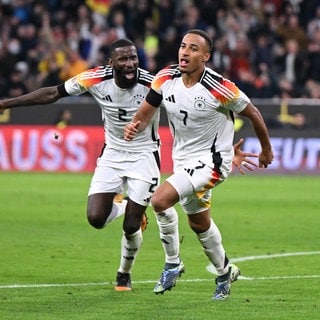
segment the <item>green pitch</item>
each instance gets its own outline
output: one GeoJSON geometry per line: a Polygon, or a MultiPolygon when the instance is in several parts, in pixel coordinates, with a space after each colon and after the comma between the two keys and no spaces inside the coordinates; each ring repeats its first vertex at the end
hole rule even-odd
{"type": "Polygon", "coordinates": [[[140,319],[191,319],[273,320],[315,319],[319,318],[320,280],[320,226],[319,177],[275,176],[263,176],[258,172],[244,176],[232,176],[213,192],[213,208],[212,215],[222,231],[224,245],[230,258],[235,260],[242,271],[242,278],[233,284],[230,298],[223,302],[211,301],[215,276],[194,235],[187,225],[185,216],[179,210],[180,220],[181,254],[187,271],[178,281],[176,287],[162,295],[156,296],[152,291],[163,266],[164,258],[153,213],[148,208],[149,224],[144,234],[144,242],[134,268],[132,276],[134,292],[114,292],[113,285],[119,262],[121,219],[115,221],[103,230],[95,230],[87,224],[85,211],[90,174],[1,173],[0,179],[0,318],[5,320],[88,319],[140,319]]]}

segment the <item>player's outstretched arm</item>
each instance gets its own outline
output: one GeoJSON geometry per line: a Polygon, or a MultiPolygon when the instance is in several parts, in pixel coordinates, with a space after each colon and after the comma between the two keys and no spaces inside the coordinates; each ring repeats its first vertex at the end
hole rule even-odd
{"type": "Polygon", "coordinates": [[[126,125],[124,129],[124,138],[127,142],[128,141],[132,140],[137,134],[145,129],[158,108],[154,107],[145,100],[144,100],[138,110],[135,114],[131,122],[126,125]]]}
{"type": "Polygon", "coordinates": [[[258,164],[251,159],[249,158],[258,158],[259,155],[254,153],[245,152],[241,150],[241,146],[243,145],[244,139],[241,138],[238,142],[234,144],[234,152],[233,165],[238,168],[239,172],[244,175],[246,171],[242,168],[245,168],[250,171],[252,171],[259,166],[258,165],[258,164]]]}
{"type": "Polygon", "coordinates": [[[7,109],[26,106],[46,104],[52,103],[58,100],[61,96],[58,89],[58,86],[52,86],[50,87],[44,87],[29,93],[17,97],[1,100],[0,101],[0,111],[7,109]]]}
{"type": "Polygon", "coordinates": [[[259,155],[259,168],[267,168],[268,165],[272,163],[274,157],[270,140],[267,128],[263,118],[259,110],[250,102],[245,109],[239,115],[249,118],[253,128],[260,142],[261,147],[261,151],[259,155]]]}

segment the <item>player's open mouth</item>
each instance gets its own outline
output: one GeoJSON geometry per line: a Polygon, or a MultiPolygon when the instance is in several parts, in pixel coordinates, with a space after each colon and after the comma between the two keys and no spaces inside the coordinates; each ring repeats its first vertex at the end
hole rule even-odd
{"type": "Polygon", "coordinates": [[[188,65],[189,63],[189,61],[183,58],[184,59],[180,59],[180,66],[183,67],[188,65]]]}
{"type": "Polygon", "coordinates": [[[133,69],[132,71],[128,71],[124,73],[124,74],[127,79],[131,79],[135,78],[136,73],[133,69]]]}

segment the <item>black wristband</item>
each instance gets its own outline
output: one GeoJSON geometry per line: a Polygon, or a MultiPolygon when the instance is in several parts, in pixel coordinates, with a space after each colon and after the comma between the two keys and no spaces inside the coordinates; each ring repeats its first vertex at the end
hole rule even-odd
{"type": "Polygon", "coordinates": [[[57,86],[57,87],[60,97],[64,97],[69,96],[69,95],[66,90],[64,84],[61,84],[57,86]]]}
{"type": "Polygon", "coordinates": [[[161,103],[162,99],[162,96],[155,91],[156,90],[151,89],[150,90],[146,97],[146,101],[154,107],[159,107],[161,103]]]}

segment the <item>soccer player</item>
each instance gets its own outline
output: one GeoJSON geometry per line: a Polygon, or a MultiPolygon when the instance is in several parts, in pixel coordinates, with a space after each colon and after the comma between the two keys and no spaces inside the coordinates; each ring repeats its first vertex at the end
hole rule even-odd
{"type": "MultiPolygon", "coordinates": [[[[151,89],[130,123],[126,125],[124,132],[125,139],[134,143],[144,131],[151,119],[157,112],[159,106],[162,102],[166,110],[171,131],[174,139],[173,148],[174,173],[156,189],[151,199],[151,203],[155,212],[159,214],[179,202],[187,215],[190,227],[195,232],[202,247],[209,260],[217,270],[216,288],[212,300],[226,300],[230,294],[231,283],[239,278],[240,270],[236,265],[230,263],[222,243],[221,233],[211,217],[210,213],[212,189],[222,183],[228,176],[231,169],[234,152],[232,145],[234,136],[234,112],[249,119],[261,145],[261,151],[258,157],[260,169],[265,168],[273,161],[273,154],[267,128],[261,114],[246,95],[233,83],[204,65],[210,58],[212,47],[212,43],[208,34],[201,30],[194,29],[187,32],[181,42],[178,54],[179,64],[169,66],[159,71],[152,82],[151,89]]],[[[167,262],[159,280],[154,289],[154,293],[161,293],[172,288],[184,269],[182,261],[178,261],[167,269],[167,262]]]]}
{"type": "MultiPolygon", "coordinates": [[[[45,87],[21,96],[0,101],[0,111],[9,108],[34,105],[42,105],[52,103],[63,97],[78,95],[89,92],[101,108],[105,137],[105,144],[99,157],[88,191],[87,214],[88,221],[94,228],[101,229],[125,212],[123,224],[123,234],[121,242],[121,257],[116,279],[115,290],[120,291],[127,291],[132,290],[131,281],[131,271],[143,239],[142,230],[146,225],[146,219],[145,212],[152,194],[160,182],[159,157],[159,138],[158,134],[159,118],[159,112],[155,113],[147,128],[141,136],[132,143],[124,140],[123,135],[124,126],[129,123],[149,89],[153,78],[152,74],[138,67],[138,58],[136,46],[128,39],[120,39],[111,44],[110,51],[111,56],[108,65],[100,66],[83,72],[57,86],[45,87]],[[120,193],[128,196],[127,200],[113,201],[120,193]]],[[[178,217],[174,209],[169,207],[166,211],[167,216],[178,217]]]]}

